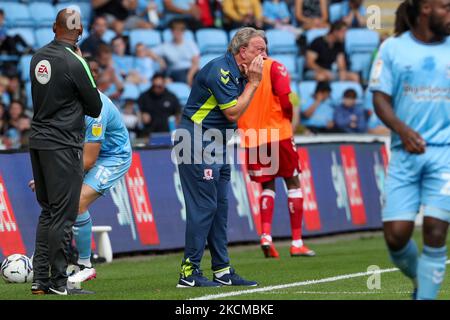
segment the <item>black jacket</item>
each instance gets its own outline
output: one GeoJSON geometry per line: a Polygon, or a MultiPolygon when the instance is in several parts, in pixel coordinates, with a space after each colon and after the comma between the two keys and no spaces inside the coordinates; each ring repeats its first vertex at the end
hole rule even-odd
{"type": "Polygon", "coordinates": [[[100,97],[88,65],[84,59],[80,57],[74,52],[75,47],[62,41],[54,40],[36,52],[31,59],[30,74],[34,114],[31,126],[30,148],[52,150],[68,147],[82,148],[84,140],[84,114],[95,118],[100,115],[102,105],[100,97]]]}

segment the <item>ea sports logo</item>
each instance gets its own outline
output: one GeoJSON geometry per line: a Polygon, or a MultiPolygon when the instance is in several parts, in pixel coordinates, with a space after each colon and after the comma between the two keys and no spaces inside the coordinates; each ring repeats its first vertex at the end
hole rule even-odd
{"type": "Polygon", "coordinates": [[[48,60],[42,60],[36,65],[35,70],[35,76],[38,82],[42,84],[46,84],[50,81],[51,75],[51,66],[48,60]]]}

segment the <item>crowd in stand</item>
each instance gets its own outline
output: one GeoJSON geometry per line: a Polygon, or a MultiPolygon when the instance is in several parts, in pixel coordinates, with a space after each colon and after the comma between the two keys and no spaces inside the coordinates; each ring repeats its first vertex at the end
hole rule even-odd
{"type": "MultiPolygon", "coordinates": [[[[178,122],[186,98],[172,85],[183,84],[186,88],[190,87],[198,70],[202,67],[205,56],[195,39],[196,31],[206,28],[216,28],[230,33],[244,25],[267,30],[279,30],[293,35],[296,40],[296,61],[304,61],[298,71],[299,75],[293,82],[293,88],[301,97],[301,120],[298,132],[315,133],[331,132],[388,134],[387,130],[374,114],[370,101],[369,93],[348,88],[336,99],[333,94],[333,82],[350,81],[365,88],[368,76],[367,71],[355,71],[350,68],[344,41],[349,28],[366,28],[365,10],[362,0],[146,0],[79,0],[82,16],[83,8],[88,8],[89,18],[83,21],[88,32],[80,41],[80,48],[84,56],[96,59],[102,73],[97,84],[99,89],[111,98],[121,110],[133,141],[142,137],[147,144],[149,135],[156,132],[169,132],[172,121],[178,122]],[[149,45],[145,38],[134,40],[130,34],[136,30],[157,30],[164,40],[155,45],[149,45]],[[302,83],[314,85],[308,93],[302,96],[302,83]],[[308,32],[316,29],[318,33],[312,40],[308,38],[308,32]],[[338,15],[330,16],[337,3],[339,7],[338,15]]],[[[0,6],[0,53],[9,59],[1,59],[0,80],[0,149],[25,147],[32,117],[31,95],[27,87],[27,65],[24,61],[37,49],[22,32],[11,33],[15,28],[8,24],[8,12],[1,1],[0,6]]],[[[56,9],[58,5],[71,4],[65,0],[21,0],[26,6],[36,2],[50,3],[56,9]]],[[[370,59],[361,70],[370,70],[370,59]]]]}

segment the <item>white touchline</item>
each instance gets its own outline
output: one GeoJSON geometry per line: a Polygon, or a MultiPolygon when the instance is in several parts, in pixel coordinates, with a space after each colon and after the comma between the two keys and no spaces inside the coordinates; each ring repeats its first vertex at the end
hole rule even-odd
{"type": "MultiPolygon", "coordinates": [[[[282,289],[294,287],[305,286],[315,284],[325,283],[354,278],[358,277],[369,276],[375,274],[387,273],[396,271],[400,270],[397,268],[391,268],[387,269],[383,269],[376,271],[369,271],[343,275],[337,276],[314,280],[310,280],[279,285],[244,290],[228,292],[219,294],[215,294],[207,295],[189,299],[190,300],[208,300],[217,299],[236,296],[254,293],[264,292],[282,289]]],[[[446,260],[446,264],[450,264],[450,260],[446,260]]]]}

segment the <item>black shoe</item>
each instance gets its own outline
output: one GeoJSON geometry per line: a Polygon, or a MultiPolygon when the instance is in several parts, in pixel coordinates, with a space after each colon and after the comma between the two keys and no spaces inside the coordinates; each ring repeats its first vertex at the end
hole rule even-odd
{"type": "Polygon", "coordinates": [[[38,283],[32,283],[31,287],[31,291],[33,295],[41,295],[48,294],[49,292],[49,288],[46,286],[42,284],[38,283]]]}

